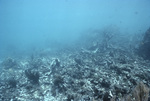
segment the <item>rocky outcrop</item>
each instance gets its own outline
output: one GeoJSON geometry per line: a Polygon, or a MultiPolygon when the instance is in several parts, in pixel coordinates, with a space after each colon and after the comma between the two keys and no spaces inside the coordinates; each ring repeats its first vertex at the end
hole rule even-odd
{"type": "Polygon", "coordinates": [[[144,58],[145,59],[146,59],[150,60],[150,27],[145,33],[144,37],[141,43],[140,44],[138,52],[138,54],[144,58]]]}

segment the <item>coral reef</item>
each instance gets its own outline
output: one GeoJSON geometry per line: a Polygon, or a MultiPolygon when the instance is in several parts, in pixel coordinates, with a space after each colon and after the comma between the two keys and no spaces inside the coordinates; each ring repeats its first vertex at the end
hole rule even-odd
{"type": "Polygon", "coordinates": [[[136,54],[134,48],[130,49],[128,43],[121,44],[126,46],[124,47],[120,46],[120,44],[114,44],[122,36],[113,36],[114,32],[111,29],[104,31],[106,35],[102,37],[109,37],[103,40],[102,40],[99,34],[101,34],[104,32],[97,31],[93,32],[95,33],[91,40],[89,39],[83,40],[84,42],[80,41],[81,44],[69,49],[62,49],[55,51],[55,54],[48,54],[41,57],[40,55],[34,56],[27,56],[27,58],[20,59],[19,58],[17,62],[12,58],[7,59],[2,62],[1,65],[2,70],[0,72],[0,100],[3,101],[146,101],[150,99],[149,97],[150,77],[149,75],[150,71],[150,61],[143,58],[136,54]],[[103,44],[106,40],[107,45],[103,44]],[[82,44],[85,42],[86,44],[82,44]]]}

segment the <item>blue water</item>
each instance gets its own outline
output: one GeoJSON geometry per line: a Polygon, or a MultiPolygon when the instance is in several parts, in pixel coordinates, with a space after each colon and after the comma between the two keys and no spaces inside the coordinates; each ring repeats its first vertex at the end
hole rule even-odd
{"type": "Polygon", "coordinates": [[[81,33],[87,32],[87,30],[92,29],[99,29],[110,25],[118,27],[120,31],[124,34],[131,34],[144,33],[150,26],[150,0],[0,0],[0,56],[10,56],[16,54],[23,53],[27,53],[34,50],[35,48],[40,50],[41,49],[51,48],[55,46],[58,47],[62,44],[71,44],[80,37],[81,33]]]}

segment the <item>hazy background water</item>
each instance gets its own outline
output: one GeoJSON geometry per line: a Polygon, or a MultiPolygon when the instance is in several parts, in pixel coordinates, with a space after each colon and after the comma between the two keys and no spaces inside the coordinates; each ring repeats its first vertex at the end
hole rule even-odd
{"type": "Polygon", "coordinates": [[[74,42],[79,37],[81,33],[85,32],[90,29],[97,29],[102,28],[106,26],[113,25],[117,26],[121,32],[125,34],[129,34],[144,33],[150,26],[150,0],[0,0],[0,56],[8,56],[13,54],[24,53],[32,51],[36,48],[37,49],[42,49],[51,48],[55,46],[59,47],[60,43],[66,45],[64,44],[69,44],[74,42]]]}

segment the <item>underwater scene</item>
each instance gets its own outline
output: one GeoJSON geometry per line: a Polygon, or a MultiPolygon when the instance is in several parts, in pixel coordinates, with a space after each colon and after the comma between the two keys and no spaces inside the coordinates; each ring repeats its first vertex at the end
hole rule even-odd
{"type": "Polygon", "coordinates": [[[150,0],[0,0],[0,101],[150,101],[150,0]]]}

